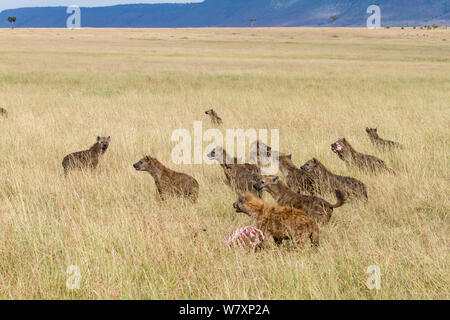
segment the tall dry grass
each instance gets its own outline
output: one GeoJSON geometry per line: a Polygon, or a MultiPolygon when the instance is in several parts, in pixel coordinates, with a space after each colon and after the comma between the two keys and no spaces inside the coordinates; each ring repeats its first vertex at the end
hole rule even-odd
{"type": "Polygon", "coordinates": [[[0,121],[0,299],[83,298],[92,299],[249,299],[449,299],[449,215],[450,34],[447,30],[279,29],[254,29],[53,30],[39,29],[0,30],[0,100],[11,116],[0,121]],[[225,247],[224,240],[233,229],[252,223],[247,216],[235,213],[231,205],[237,196],[223,183],[223,173],[218,165],[175,165],[171,163],[171,132],[179,127],[192,130],[193,120],[204,120],[204,129],[211,127],[203,111],[213,106],[224,120],[224,128],[280,128],[280,151],[291,152],[297,166],[315,156],[336,173],[354,176],[367,184],[370,200],[367,204],[349,203],[336,210],[330,224],[321,229],[321,246],[317,253],[308,248],[298,251],[274,247],[254,255],[225,247]],[[175,200],[159,203],[152,177],[134,170],[131,165],[145,154],[152,154],[172,168],[193,175],[202,186],[197,204],[175,200]],[[372,176],[346,166],[330,151],[330,143],[345,135],[359,151],[379,156],[399,173],[395,176],[386,175],[372,176]],[[89,147],[98,135],[110,135],[113,141],[95,173],[75,173],[64,179],[61,164],[64,154],[89,147]],[[374,150],[364,130],[366,126],[378,126],[381,136],[403,143],[407,149],[390,153],[374,150]],[[68,265],[79,265],[82,277],[80,290],[66,289],[68,265]],[[381,271],[381,290],[368,290],[366,268],[377,264],[381,271]]]}

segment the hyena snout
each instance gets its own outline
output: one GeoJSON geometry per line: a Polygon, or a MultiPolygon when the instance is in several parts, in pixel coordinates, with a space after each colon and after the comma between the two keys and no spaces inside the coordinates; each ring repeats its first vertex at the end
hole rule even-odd
{"type": "Polygon", "coordinates": [[[262,183],[260,182],[256,183],[253,185],[253,188],[257,190],[257,191],[261,191],[263,188],[262,183]]]}
{"type": "Polygon", "coordinates": [[[303,165],[299,168],[302,170],[306,172],[309,170],[309,166],[305,164],[306,165],[303,165]]]}
{"type": "Polygon", "coordinates": [[[102,142],[101,145],[102,150],[105,151],[106,151],[107,147],[108,149],[109,143],[107,142],[102,142]]]}
{"type": "Polygon", "coordinates": [[[211,152],[207,154],[207,156],[210,160],[214,160],[216,158],[216,154],[215,150],[212,150],[211,152]]]}
{"type": "Polygon", "coordinates": [[[233,204],[233,208],[234,208],[236,212],[242,212],[242,211],[239,206],[238,202],[234,202],[233,204]]]}
{"type": "Polygon", "coordinates": [[[142,170],[142,162],[140,161],[138,162],[133,164],[133,167],[137,170],[142,170]]]}
{"type": "Polygon", "coordinates": [[[342,150],[343,149],[343,145],[340,141],[336,142],[332,144],[331,145],[331,150],[334,152],[338,152],[342,150]]]}
{"type": "Polygon", "coordinates": [[[243,195],[239,195],[237,201],[233,203],[233,208],[234,208],[236,212],[241,212],[245,213],[245,210],[242,209],[241,206],[245,200],[245,197],[243,195]]]}
{"type": "Polygon", "coordinates": [[[342,147],[339,147],[341,146],[337,143],[334,143],[332,144],[331,145],[331,150],[336,153],[340,151],[341,149],[342,151],[342,147]]]}

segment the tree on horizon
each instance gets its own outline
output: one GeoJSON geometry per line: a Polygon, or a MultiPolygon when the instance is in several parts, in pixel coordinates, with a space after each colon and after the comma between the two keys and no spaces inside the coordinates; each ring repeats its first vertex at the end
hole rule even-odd
{"type": "Polygon", "coordinates": [[[16,17],[8,17],[8,21],[9,21],[11,25],[11,29],[14,29],[14,24],[16,20],[16,17]]]}

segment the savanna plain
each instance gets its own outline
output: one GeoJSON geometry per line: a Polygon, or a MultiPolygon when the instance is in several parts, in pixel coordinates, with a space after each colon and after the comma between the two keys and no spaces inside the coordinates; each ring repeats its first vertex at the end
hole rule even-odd
{"type": "MultiPolygon", "coordinates": [[[[390,29],[373,30],[361,29],[262,28],[212,29],[0,29],[0,106],[8,110],[9,116],[0,120],[0,299],[449,299],[450,278],[449,261],[450,30],[390,29]],[[226,185],[222,169],[216,164],[177,165],[171,162],[173,130],[185,128],[192,132],[194,120],[203,121],[203,130],[214,127],[203,112],[213,107],[223,119],[222,129],[280,129],[280,151],[291,154],[297,167],[315,156],[333,172],[358,178],[368,186],[368,203],[350,201],[335,211],[329,224],[320,228],[320,248],[295,250],[286,244],[278,248],[274,243],[256,254],[227,247],[225,242],[231,231],[254,222],[231,208],[237,195],[226,185]],[[152,177],[131,167],[144,155],[154,156],[168,167],[194,176],[201,186],[197,204],[175,198],[160,202],[152,177]],[[330,150],[330,143],[345,136],[357,150],[381,158],[398,173],[371,175],[345,164],[330,150]],[[96,171],[77,171],[64,178],[61,162],[65,154],[89,148],[98,136],[111,136],[111,142],[96,171]],[[404,150],[385,152],[372,147],[364,128],[377,126],[380,136],[403,143],[404,150]],[[380,290],[367,288],[368,266],[377,265],[381,272],[380,290]],[[68,289],[68,266],[80,267],[79,289],[68,289]]],[[[324,198],[335,203],[333,194],[323,194],[324,198]]],[[[266,193],[263,199],[274,202],[266,193]]]]}

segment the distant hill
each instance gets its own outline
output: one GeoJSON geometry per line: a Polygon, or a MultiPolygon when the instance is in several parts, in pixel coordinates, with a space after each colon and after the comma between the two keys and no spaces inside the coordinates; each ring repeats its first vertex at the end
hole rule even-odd
{"type": "MultiPolygon", "coordinates": [[[[365,26],[368,15],[365,11],[370,4],[380,5],[382,17],[382,26],[417,26],[427,24],[450,25],[450,0],[444,0],[206,0],[202,3],[182,4],[147,4],[121,5],[105,7],[82,8],[82,27],[89,27],[200,27],[246,27],[250,25],[249,19],[256,19],[255,26],[265,27],[286,26],[305,26],[328,27],[365,26]],[[337,16],[337,20],[332,20],[330,16],[337,16]]],[[[9,27],[8,16],[17,16],[16,27],[65,27],[67,18],[66,7],[36,7],[7,10],[0,13],[0,27],[9,27]]]]}

